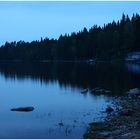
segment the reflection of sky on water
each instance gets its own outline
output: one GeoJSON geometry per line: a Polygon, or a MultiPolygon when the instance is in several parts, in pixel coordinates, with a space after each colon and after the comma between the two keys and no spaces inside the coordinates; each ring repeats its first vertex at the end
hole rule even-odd
{"type": "Polygon", "coordinates": [[[138,64],[126,63],[126,66],[129,71],[139,74],[140,72],[140,64],[138,64]]]}
{"type": "Polygon", "coordinates": [[[30,78],[25,78],[22,80],[17,78],[15,79],[10,78],[6,79],[0,74],[0,103],[1,107],[0,112],[0,138],[82,138],[82,136],[86,130],[89,123],[96,120],[100,120],[100,119],[107,114],[102,114],[101,111],[104,111],[106,107],[110,101],[108,97],[104,96],[91,95],[90,93],[84,94],[86,95],[80,93],[80,89],[78,88],[67,87],[63,88],[56,82],[52,82],[45,84],[39,82],[30,78]],[[32,106],[36,109],[32,112],[27,113],[21,112],[11,112],[10,109],[13,108],[21,106],[32,106]],[[62,122],[64,125],[63,127],[58,124],[62,122]]]}
{"type": "Polygon", "coordinates": [[[114,101],[112,96],[117,96],[122,95],[131,88],[139,87],[140,79],[140,64],[128,64],[124,65],[123,63],[119,64],[115,63],[100,63],[95,65],[91,65],[79,63],[78,64],[72,63],[34,63],[28,64],[24,63],[0,63],[0,107],[1,105],[0,114],[0,138],[81,138],[87,127],[90,122],[99,120],[107,114],[103,113],[102,115],[101,111],[104,111],[108,104],[114,101]],[[90,90],[96,87],[100,87],[104,89],[110,90],[113,92],[110,94],[92,94],[89,92],[85,94],[81,94],[81,89],[86,88],[90,90]],[[32,112],[28,113],[11,112],[10,109],[14,107],[19,107],[22,106],[32,106],[36,109],[32,112]],[[60,126],[61,121],[63,122],[64,126],[60,126]]]}

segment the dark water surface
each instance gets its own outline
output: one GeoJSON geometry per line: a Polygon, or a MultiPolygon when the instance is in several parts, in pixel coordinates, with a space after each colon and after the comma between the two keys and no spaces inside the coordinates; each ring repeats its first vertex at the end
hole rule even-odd
{"type": "Polygon", "coordinates": [[[113,102],[114,97],[123,96],[127,90],[131,88],[140,87],[140,64],[108,63],[100,63],[93,65],[82,63],[32,63],[10,62],[5,63],[1,61],[0,66],[0,138],[82,138],[82,137],[88,126],[88,123],[99,120],[103,119],[107,114],[102,112],[107,106],[113,102]],[[90,90],[97,87],[100,87],[112,91],[112,94],[101,95],[92,93],[81,94],[81,89],[87,88],[90,90]],[[12,108],[21,107],[23,106],[32,106],[36,109],[31,112],[13,112],[9,110],[12,108]]]}

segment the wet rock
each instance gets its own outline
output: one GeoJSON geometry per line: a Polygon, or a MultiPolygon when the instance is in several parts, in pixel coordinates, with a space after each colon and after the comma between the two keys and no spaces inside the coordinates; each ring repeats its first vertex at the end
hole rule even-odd
{"type": "Polygon", "coordinates": [[[133,110],[129,109],[125,109],[123,110],[122,110],[118,113],[122,116],[131,116],[133,114],[133,110]]]}
{"type": "Polygon", "coordinates": [[[89,92],[94,93],[95,91],[95,89],[93,89],[89,92]]]}
{"type": "Polygon", "coordinates": [[[131,139],[129,138],[135,138],[135,134],[131,132],[129,132],[124,134],[123,134],[119,137],[122,139],[129,139],[127,138],[131,139]]]}
{"type": "Polygon", "coordinates": [[[99,89],[94,92],[97,94],[104,94],[105,92],[105,90],[103,89],[99,89]]]}
{"type": "Polygon", "coordinates": [[[87,93],[88,91],[88,89],[83,89],[82,88],[81,93],[87,93]]]}
{"type": "Polygon", "coordinates": [[[96,88],[91,90],[91,93],[100,94],[110,94],[112,92],[110,90],[106,90],[99,87],[96,88]]]}
{"type": "Polygon", "coordinates": [[[140,121],[138,119],[138,122],[137,120],[135,124],[136,128],[140,129],[140,121]]]}
{"type": "Polygon", "coordinates": [[[24,112],[29,112],[34,110],[34,107],[21,107],[17,108],[12,108],[11,111],[15,111],[24,112]]]}
{"type": "Polygon", "coordinates": [[[109,131],[102,131],[104,132],[99,132],[97,135],[97,137],[101,138],[99,137],[103,138],[106,138],[111,136],[111,132],[109,131]]]}
{"type": "Polygon", "coordinates": [[[113,93],[109,90],[105,90],[105,93],[108,94],[113,93]]]}
{"type": "Polygon", "coordinates": [[[61,122],[57,124],[59,124],[59,126],[63,126],[65,125],[61,122]]]}
{"type": "Polygon", "coordinates": [[[101,89],[102,88],[98,87],[93,89],[92,88],[91,93],[95,93],[96,91],[101,89]]]}
{"type": "Polygon", "coordinates": [[[122,124],[123,125],[119,125],[117,128],[117,130],[122,131],[123,130],[127,130],[128,129],[126,125],[122,124]]]}
{"type": "Polygon", "coordinates": [[[135,89],[131,89],[127,92],[129,97],[133,97],[140,96],[140,89],[138,88],[133,88],[135,89]]]}
{"type": "Polygon", "coordinates": [[[139,100],[140,99],[140,95],[138,95],[139,100]]]}
{"type": "Polygon", "coordinates": [[[121,129],[117,129],[119,130],[112,131],[112,135],[115,136],[115,135],[119,135],[123,132],[122,131],[121,129]]]}
{"type": "Polygon", "coordinates": [[[111,107],[109,105],[106,109],[106,112],[109,113],[115,110],[111,107]]]}
{"type": "Polygon", "coordinates": [[[91,91],[91,92],[97,94],[101,94],[105,93],[105,90],[100,88],[96,88],[92,90],[91,91]]]}
{"type": "Polygon", "coordinates": [[[96,59],[93,60],[91,59],[86,62],[90,64],[95,64],[96,60],[96,59]]]}

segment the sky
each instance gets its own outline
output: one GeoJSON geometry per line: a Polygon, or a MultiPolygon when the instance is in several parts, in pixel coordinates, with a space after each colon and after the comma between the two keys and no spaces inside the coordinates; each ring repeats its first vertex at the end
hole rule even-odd
{"type": "Polygon", "coordinates": [[[62,34],[68,33],[69,34],[72,32],[77,32],[81,30],[85,27],[88,29],[92,27],[92,26],[96,24],[102,26],[105,24],[114,20],[116,21],[120,19],[122,15],[122,13],[127,14],[131,17],[133,13],[140,13],[140,1],[132,1],[124,2],[120,1],[116,2],[110,1],[107,2],[103,1],[92,1],[88,2],[84,1],[79,2],[73,1],[60,1],[62,2],[56,1],[29,1],[18,1],[8,2],[0,1],[0,45],[4,44],[7,41],[11,42],[12,41],[16,41],[23,40],[25,41],[40,40],[41,37],[46,38],[44,37],[53,38],[58,38],[62,34]]]}

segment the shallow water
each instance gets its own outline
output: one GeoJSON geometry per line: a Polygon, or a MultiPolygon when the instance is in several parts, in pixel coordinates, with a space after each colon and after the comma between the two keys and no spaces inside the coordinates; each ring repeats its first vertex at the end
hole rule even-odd
{"type": "Polygon", "coordinates": [[[140,76],[138,72],[135,73],[134,69],[127,65],[121,64],[122,65],[112,64],[99,64],[93,65],[69,63],[62,63],[58,64],[50,63],[23,63],[0,63],[0,124],[0,138],[82,138],[82,137],[88,126],[89,122],[101,120],[107,115],[103,112],[107,106],[113,102],[113,96],[120,96],[125,91],[131,87],[136,87],[140,81],[140,76]],[[103,87],[101,88],[112,90],[112,95],[97,95],[89,93],[81,94],[81,89],[87,88],[90,90],[96,87],[103,87]],[[21,107],[25,107],[28,106],[32,106],[36,109],[31,112],[13,112],[9,110],[12,108],[21,107]]]}

